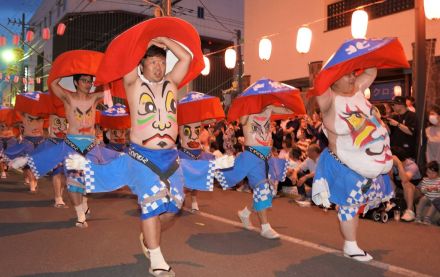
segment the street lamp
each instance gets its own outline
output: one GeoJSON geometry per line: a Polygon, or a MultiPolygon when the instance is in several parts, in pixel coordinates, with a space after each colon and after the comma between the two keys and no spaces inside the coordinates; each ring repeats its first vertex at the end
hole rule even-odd
{"type": "Polygon", "coordinates": [[[1,56],[4,62],[8,64],[9,63],[13,62],[16,59],[14,51],[11,49],[7,49],[3,51],[1,56]]]}

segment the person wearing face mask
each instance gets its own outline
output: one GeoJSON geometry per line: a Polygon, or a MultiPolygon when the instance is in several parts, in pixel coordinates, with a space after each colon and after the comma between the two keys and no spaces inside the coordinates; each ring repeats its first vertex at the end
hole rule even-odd
{"type": "Polygon", "coordinates": [[[405,97],[400,96],[396,96],[393,98],[392,107],[396,114],[389,118],[388,119],[388,123],[390,127],[391,134],[390,136],[391,146],[402,147],[406,151],[410,158],[415,160],[416,132],[415,134],[416,122],[416,114],[408,109],[405,97]]]}
{"type": "Polygon", "coordinates": [[[440,106],[436,105],[433,105],[430,110],[429,115],[429,121],[432,125],[426,128],[425,131],[427,138],[426,159],[428,163],[432,161],[436,161],[440,164],[440,117],[439,119],[440,111],[440,106]]]}

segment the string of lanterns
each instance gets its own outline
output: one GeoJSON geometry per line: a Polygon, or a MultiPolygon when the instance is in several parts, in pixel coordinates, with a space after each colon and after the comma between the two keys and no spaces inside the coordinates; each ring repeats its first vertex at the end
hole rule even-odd
{"type": "MultiPolygon", "coordinates": [[[[43,40],[48,40],[51,38],[51,34],[50,29],[49,27],[44,27],[46,28],[41,29],[41,36],[43,40]]],[[[25,39],[25,41],[28,43],[32,42],[35,36],[34,30],[30,29],[26,32],[25,39]]],[[[56,31],[57,35],[62,36],[64,33],[66,29],[66,25],[63,23],[59,23],[56,31]]],[[[19,35],[15,33],[12,37],[12,41],[13,45],[17,46],[21,40],[19,35]]],[[[4,36],[0,36],[0,47],[6,46],[7,42],[7,38],[4,36]]]]}
{"type": "Polygon", "coordinates": [[[17,83],[21,81],[24,85],[29,84],[29,85],[33,85],[34,83],[39,84],[41,83],[41,77],[35,77],[35,78],[27,76],[11,75],[4,75],[1,71],[0,74],[0,80],[2,80],[9,83],[10,82],[17,83]]]}
{"type": "MultiPolygon", "coordinates": [[[[339,15],[353,11],[351,22],[351,33],[353,38],[366,38],[369,18],[367,12],[362,9],[372,5],[383,3],[383,1],[378,1],[373,3],[366,5],[338,14],[339,15]]],[[[309,52],[312,40],[312,31],[308,26],[314,23],[327,19],[327,18],[320,19],[304,25],[298,28],[296,40],[296,49],[298,53],[304,54],[309,52]]],[[[424,0],[424,6],[426,18],[430,20],[440,19],[440,0],[424,0]]],[[[270,58],[272,50],[272,44],[269,38],[271,36],[264,36],[259,43],[259,58],[264,61],[268,61],[270,58]]],[[[235,66],[237,58],[236,47],[240,47],[243,45],[235,45],[235,46],[227,48],[225,52],[225,66],[229,69],[233,69],[235,66]]],[[[204,68],[204,76],[209,75],[209,65],[204,68]]],[[[204,56],[205,61],[208,60],[207,56],[214,54],[215,53],[210,53],[204,56]]],[[[395,90],[395,95],[397,95],[395,90]]]]}

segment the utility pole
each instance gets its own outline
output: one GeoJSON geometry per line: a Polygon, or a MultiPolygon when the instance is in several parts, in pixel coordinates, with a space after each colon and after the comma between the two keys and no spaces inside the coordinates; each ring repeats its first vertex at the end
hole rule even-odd
{"type": "Polygon", "coordinates": [[[242,79],[243,73],[243,64],[241,46],[241,30],[236,30],[236,43],[237,47],[236,52],[237,50],[238,62],[237,60],[238,66],[238,72],[237,76],[238,86],[238,94],[242,93],[243,89],[242,79]]]}
{"type": "Polygon", "coordinates": [[[162,6],[166,16],[172,16],[172,5],[171,0],[162,0],[162,6]]]}
{"type": "Polygon", "coordinates": [[[413,86],[416,98],[416,117],[417,121],[416,130],[417,134],[416,135],[417,142],[416,143],[416,150],[417,156],[416,161],[418,165],[424,165],[424,154],[421,150],[423,139],[426,104],[425,93],[426,95],[426,41],[425,18],[423,0],[415,0],[415,45],[413,62],[414,62],[413,68],[415,72],[414,84],[413,86]]]}
{"type": "MultiPolygon", "coordinates": [[[[19,47],[22,51],[22,53],[25,53],[25,42],[24,44],[25,38],[25,33],[27,25],[25,19],[25,13],[22,13],[22,20],[18,19],[12,18],[14,19],[8,18],[8,24],[21,26],[21,31],[19,47]]],[[[21,59],[19,63],[19,67],[18,72],[19,76],[22,77],[24,76],[24,60],[22,56],[21,59]]],[[[23,91],[23,87],[24,85],[21,79],[19,83],[18,81],[19,91],[21,92],[23,91]]]]}

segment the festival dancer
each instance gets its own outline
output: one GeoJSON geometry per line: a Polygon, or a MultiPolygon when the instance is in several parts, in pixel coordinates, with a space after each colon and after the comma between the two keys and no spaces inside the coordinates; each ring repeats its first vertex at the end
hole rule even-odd
{"type": "MultiPolygon", "coordinates": [[[[103,96],[103,92],[98,92],[90,93],[92,89],[94,76],[101,60],[103,56],[100,52],[85,50],[72,50],[64,53],[57,57],[53,64],[48,80],[51,92],[63,102],[68,123],[67,135],[62,143],[54,145],[32,155],[27,159],[16,161],[15,168],[27,162],[32,171],[37,178],[44,175],[66,160],[69,154],[77,153],[88,158],[96,163],[104,163],[119,156],[119,153],[99,146],[95,136],[95,128],[96,106],[103,96]],[[73,84],[74,88],[70,91],[63,87],[60,81],[67,87],[73,84]]],[[[81,171],[69,170],[65,170],[66,181],[68,192],[75,209],[77,216],[77,220],[75,226],[82,228],[87,227],[86,216],[90,217],[90,211],[85,193],[85,188],[83,174],[81,171]]]]}
{"type": "Polygon", "coordinates": [[[0,106],[0,173],[1,171],[0,179],[7,179],[6,168],[7,170],[7,164],[4,160],[2,156],[4,151],[8,146],[12,146],[17,143],[16,134],[14,133],[14,129],[12,125],[18,120],[15,110],[9,107],[0,106]]]}
{"type": "MultiPolygon", "coordinates": [[[[214,160],[215,156],[210,153],[203,150],[199,137],[202,128],[202,123],[205,124],[219,120],[225,117],[220,101],[217,97],[207,95],[197,92],[190,92],[178,102],[177,108],[179,112],[178,113],[179,134],[180,142],[179,156],[181,159],[204,160],[214,160]]],[[[194,212],[199,211],[199,207],[197,201],[197,190],[190,190],[191,200],[191,211],[194,212]]]]}
{"type": "MultiPolygon", "coordinates": [[[[269,239],[278,239],[279,235],[271,226],[267,217],[267,209],[272,206],[272,198],[276,191],[273,187],[273,181],[285,181],[288,161],[271,157],[271,116],[280,119],[286,117],[291,117],[295,114],[305,114],[305,109],[297,89],[268,79],[262,79],[253,84],[235,99],[228,114],[228,120],[232,121],[238,118],[243,127],[245,151],[237,157],[233,168],[221,171],[218,175],[224,175],[219,178],[224,187],[231,187],[236,185],[246,176],[253,191],[253,208],[257,213],[261,226],[260,236],[269,239]]],[[[250,220],[251,211],[246,207],[237,213],[246,229],[254,229],[250,220]]]]}
{"type": "Polygon", "coordinates": [[[329,207],[331,202],[338,205],[338,214],[341,232],[345,240],[343,250],[345,256],[363,262],[370,261],[373,257],[357,246],[357,230],[360,213],[365,213],[369,210],[390,199],[393,195],[388,173],[392,166],[393,162],[389,144],[389,136],[381,121],[380,116],[374,108],[365,97],[363,92],[373,83],[377,73],[377,68],[408,67],[407,61],[399,41],[395,38],[386,38],[382,39],[355,39],[345,42],[326,64],[316,78],[314,83],[315,87],[310,93],[317,95],[318,104],[323,115],[323,122],[329,142],[329,147],[322,152],[316,169],[312,191],[312,200],[318,205],[329,207]]]}
{"type": "MultiPolygon", "coordinates": [[[[23,131],[22,138],[16,145],[8,146],[4,153],[8,160],[12,160],[19,157],[24,157],[31,154],[40,144],[44,142],[43,132],[44,118],[47,117],[47,112],[44,107],[44,99],[48,100],[48,95],[38,91],[33,92],[28,92],[17,95],[16,101],[15,110],[21,114],[23,125],[23,131]]],[[[37,191],[37,179],[28,166],[23,168],[24,178],[29,184],[30,193],[34,195],[37,191]]]]}
{"type": "Polygon", "coordinates": [[[100,122],[101,127],[107,130],[105,134],[109,140],[105,147],[112,150],[120,152],[128,152],[127,141],[127,132],[130,127],[130,116],[126,106],[118,103],[113,106],[103,111],[101,111],[100,122]]]}
{"type": "Polygon", "coordinates": [[[216,169],[232,166],[232,161],[227,158],[210,161],[179,160],[175,142],[178,131],[176,114],[177,110],[178,89],[198,75],[203,68],[203,60],[198,32],[188,23],[180,19],[171,17],[161,17],[142,22],[115,38],[109,46],[97,76],[97,82],[109,83],[122,77],[130,110],[131,125],[129,153],[105,165],[96,165],[77,156],[70,158],[70,167],[84,169],[87,188],[88,192],[96,192],[113,191],[127,184],[138,197],[138,202],[141,207],[141,231],[140,241],[144,254],[151,261],[149,271],[153,276],[175,276],[174,272],[163,257],[160,246],[161,231],[165,228],[163,224],[173,218],[174,213],[179,212],[184,200],[183,185],[191,189],[206,190],[213,190],[213,179],[216,169]],[[166,74],[166,47],[179,59],[170,72],[166,74]],[[190,53],[174,40],[178,41],[189,48],[193,55],[192,60],[190,53]]]}

